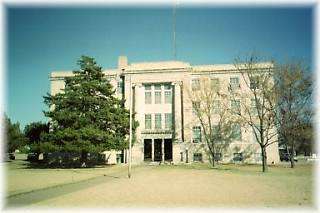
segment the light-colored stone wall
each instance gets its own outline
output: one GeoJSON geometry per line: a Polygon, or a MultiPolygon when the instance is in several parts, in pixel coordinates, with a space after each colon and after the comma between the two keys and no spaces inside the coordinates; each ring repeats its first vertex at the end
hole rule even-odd
{"type": "MultiPolygon", "coordinates": [[[[104,72],[116,90],[117,97],[126,99],[125,107],[129,108],[130,102],[130,83],[132,87],[135,114],[135,118],[140,124],[136,131],[137,142],[134,146],[132,155],[133,163],[138,164],[144,162],[144,139],[174,139],[172,145],[173,163],[181,163],[181,152],[183,162],[186,162],[187,153],[188,151],[188,161],[193,162],[193,153],[202,153],[204,162],[209,160],[205,153],[205,142],[197,144],[192,143],[192,127],[197,124],[197,119],[192,112],[192,103],[189,96],[191,89],[192,78],[219,78],[221,91],[227,94],[230,81],[230,77],[239,77],[240,81],[240,93],[245,95],[250,91],[241,74],[237,72],[234,66],[229,64],[223,65],[210,65],[192,66],[187,63],[176,61],[171,61],[148,63],[142,63],[128,64],[127,59],[121,56],[118,69],[106,70],[104,72]],[[154,87],[151,91],[152,97],[152,104],[145,104],[145,84],[154,84],[157,83],[168,83],[172,85],[172,104],[164,104],[164,93],[162,87],[162,99],[161,104],[154,104],[154,87]],[[164,129],[164,113],[173,113],[173,127],[170,131],[160,130],[153,130],[148,133],[145,129],[145,114],[152,114],[152,126],[155,122],[154,117],[154,113],[162,113],[162,125],[164,129]],[[124,95],[118,89],[118,84],[121,78],[124,78],[124,95]]],[[[240,141],[235,141],[230,145],[230,149],[223,155],[223,162],[232,162],[234,151],[243,152],[245,157],[247,152],[253,154],[244,160],[245,162],[254,163],[259,163],[259,156],[260,150],[259,146],[253,139],[253,132],[243,127],[241,129],[242,136],[240,141]]],[[[72,72],[53,72],[51,75],[51,94],[53,95],[61,91],[64,87],[63,77],[72,75],[72,72]]],[[[279,163],[278,143],[274,143],[268,147],[267,151],[268,163],[279,163]]],[[[270,63],[262,63],[257,66],[266,68],[273,65],[270,63]]],[[[227,106],[231,99],[223,100],[227,106]]],[[[152,146],[152,152],[155,147],[152,146]]],[[[152,153],[153,158],[155,153],[152,153]]]]}

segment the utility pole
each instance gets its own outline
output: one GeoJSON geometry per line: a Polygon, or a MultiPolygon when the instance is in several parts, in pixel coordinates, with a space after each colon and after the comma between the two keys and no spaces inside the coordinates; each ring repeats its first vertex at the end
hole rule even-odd
{"type": "Polygon", "coordinates": [[[130,125],[129,130],[129,151],[128,168],[128,178],[131,178],[131,171],[132,155],[132,104],[133,106],[132,101],[133,101],[132,92],[132,88],[131,77],[131,73],[130,76],[130,101],[129,112],[130,110],[129,117],[130,115],[129,122],[130,122],[129,127],[130,125]]]}
{"type": "Polygon", "coordinates": [[[176,59],[176,7],[177,3],[175,0],[174,4],[173,13],[173,57],[175,61],[176,59]]]}

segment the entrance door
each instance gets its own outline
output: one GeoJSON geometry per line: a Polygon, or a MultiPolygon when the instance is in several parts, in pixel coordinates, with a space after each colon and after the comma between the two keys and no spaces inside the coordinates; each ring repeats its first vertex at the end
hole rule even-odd
{"type": "Polygon", "coordinates": [[[172,139],[165,139],[164,142],[164,151],[165,155],[164,157],[166,161],[172,161],[172,139]]]}
{"type": "Polygon", "coordinates": [[[162,161],[162,139],[154,139],[154,161],[162,161]]]}
{"type": "Polygon", "coordinates": [[[144,139],[144,160],[147,161],[151,161],[152,159],[152,140],[150,139],[144,139]]]}

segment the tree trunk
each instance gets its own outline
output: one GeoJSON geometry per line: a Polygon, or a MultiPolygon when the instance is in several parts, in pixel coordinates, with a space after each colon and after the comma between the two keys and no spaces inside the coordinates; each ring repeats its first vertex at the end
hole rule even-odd
{"type": "Polygon", "coordinates": [[[294,149],[294,145],[291,146],[290,154],[290,158],[291,168],[294,168],[295,167],[294,156],[295,154],[294,149]]]}
{"type": "Polygon", "coordinates": [[[81,160],[80,158],[81,167],[86,167],[87,165],[86,166],[87,160],[87,152],[86,151],[82,151],[81,154],[81,160]]]}
{"type": "Polygon", "coordinates": [[[215,145],[213,141],[212,142],[212,146],[213,144],[211,152],[212,160],[212,166],[215,167],[215,145]]]}
{"type": "Polygon", "coordinates": [[[262,172],[267,172],[268,168],[267,167],[267,159],[266,148],[265,147],[261,147],[262,151],[261,155],[262,153],[262,172]]]}
{"type": "Polygon", "coordinates": [[[212,159],[211,161],[212,167],[215,167],[215,158],[214,154],[211,155],[212,159]]]}

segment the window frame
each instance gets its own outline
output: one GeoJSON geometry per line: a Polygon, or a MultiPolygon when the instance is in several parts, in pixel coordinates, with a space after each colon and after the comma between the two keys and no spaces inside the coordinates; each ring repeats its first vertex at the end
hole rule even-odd
{"type": "Polygon", "coordinates": [[[173,120],[172,117],[172,113],[165,113],[165,129],[172,129],[173,126],[172,121],[173,120]]]}
{"type": "Polygon", "coordinates": [[[230,106],[232,113],[236,114],[241,115],[241,103],[240,99],[234,99],[236,100],[231,100],[230,102],[230,106]]]}
{"type": "Polygon", "coordinates": [[[233,161],[236,162],[243,162],[244,158],[243,160],[243,153],[241,152],[237,152],[239,153],[233,153],[233,161]],[[239,158],[241,160],[236,160],[239,158]]]}
{"type": "Polygon", "coordinates": [[[240,78],[237,76],[233,77],[230,77],[229,83],[230,85],[230,89],[233,90],[241,88],[240,87],[240,78]],[[231,80],[235,80],[233,79],[237,79],[237,83],[236,81],[237,84],[234,84],[236,83],[231,80]]]}
{"type": "Polygon", "coordinates": [[[154,93],[154,103],[157,104],[161,104],[162,102],[162,92],[159,90],[155,90],[154,93]],[[158,94],[160,95],[157,95],[158,94]]]}
{"type": "Polygon", "coordinates": [[[161,91],[162,89],[162,85],[158,83],[156,84],[154,84],[154,91],[161,91]]]}
{"type": "Polygon", "coordinates": [[[219,114],[221,111],[221,101],[219,100],[213,100],[212,105],[213,113],[215,114],[219,114]]]}
{"type": "Polygon", "coordinates": [[[161,113],[156,113],[155,116],[155,129],[162,129],[162,117],[161,113]],[[158,124],[157,122],[158,120],[159,122],[158,124]],[[158,117],[159,119],[160,120],[157,119],[158,117]],[[159,127],[158,125],[159,124],[159,127]]]}
{"type": "Polygon", "coordinates": [[[172,85],[167,83],[168,84],[164,84],[164,90],[167,91],[171,91],[172,89],[172,85]]]}
{"type": "Polygon", "coordinates": [[[214,88],[218,90],[219,92],[220,88],[220,79],[215,77],[211,77],[213,78],[210,78],[210,82],[211,88],[214,88]],[[213,82],[216,81],[215,83],[213,82]]]}
{"type": "Polygon", "coordinates": [[[203,162],[203,157],[202,153],[196,152],[198,153],[193,153],[193,162],[203,162]]]}
{"type": "Polygon", "coordinates": [[[233,137],[231,137],[235,140],[240,141],[242,140],[242,136],[241,125],[238,123],[234,123],[231,128],[232,134],[233,137]],[[237,127],[237,129],[234,128],[237,127]],[[237,135],[235,133],[236,131],[237,135]]]}
{"type": "Polygon", "coordinates": [[[202,142],[201,127],[202,126],[193,126],[192,131],[192,142],[195,143],[200,143],[202,142]],[[197,129],[199,136],[200,137],[195,137],[196,133],[195,135],[195,130],[197,129]]]}
{"type": "Polygon", "coordinates": [[[164,93],[164,98],[165,100],[164,99],[165,104],[172,104],[172,91],[170,90],[165,90],[164,93]],[[166,94],[170,93],[169,94],[169,95],[166,94]]]}
{"type": "Polygon", "coordinates": [[[251,101],[250,108],[252,115],[253,115],[257,116],[258,114],[257,100],[255,98],[251,98],[250,101],[251,101]]]}
{"type": "Polygon", "coordinates": [[[222,161],[222,154],[220,151],[219,153],[215,153],[214,160],[217,161],[222,161]],[[219,156],[219,158],[216,157],[219,156]]]}
{"type": "Polygon", "coordinates": [[[152,104],[152,92],[148,90],[146,91],[145,92],[145,104],[152,104]],[[149,96],[149,98],[147,98],[147,93],[149,96]]]}
{"type": "Polygon", "coordinates": [[[196,117],[197,113],[197,112],[195,108],[197,107],[200,108],[201,104],[200,106],[200,101],[192,101],[192,111],[193,115],[195,115],[196,117]]]}
{"type": "Polygon", "coordinates": [[[200,79],[198,78],[193,78],[191,81],[191,85],[192,91],[195,91],[200,90],[200,79]]]}
{"type": "Polygon", "coordinates": [[[252,77],[250,80],[249,78],[250,82],[250,89],[254,89],[255,90],[259,89],[259,81],[257,76],[252,77]]]}
{"type": "Polygon", "coordinates": [[[152,89],[152,85],[150,84],[145,84],[144,87],[145,91],[151,91],[152,89]]]}
{"type": "Polygon", "coordinates": [[[152,129],[152,114],[145,114],[145,129],[152,129]],[[150,120],[150,128],[147,128],[147,121],[149,121],[150,120]],[[150,115],[150,119],[148,119],[147,120],[147,115],[149,117],[150,115]]]}

